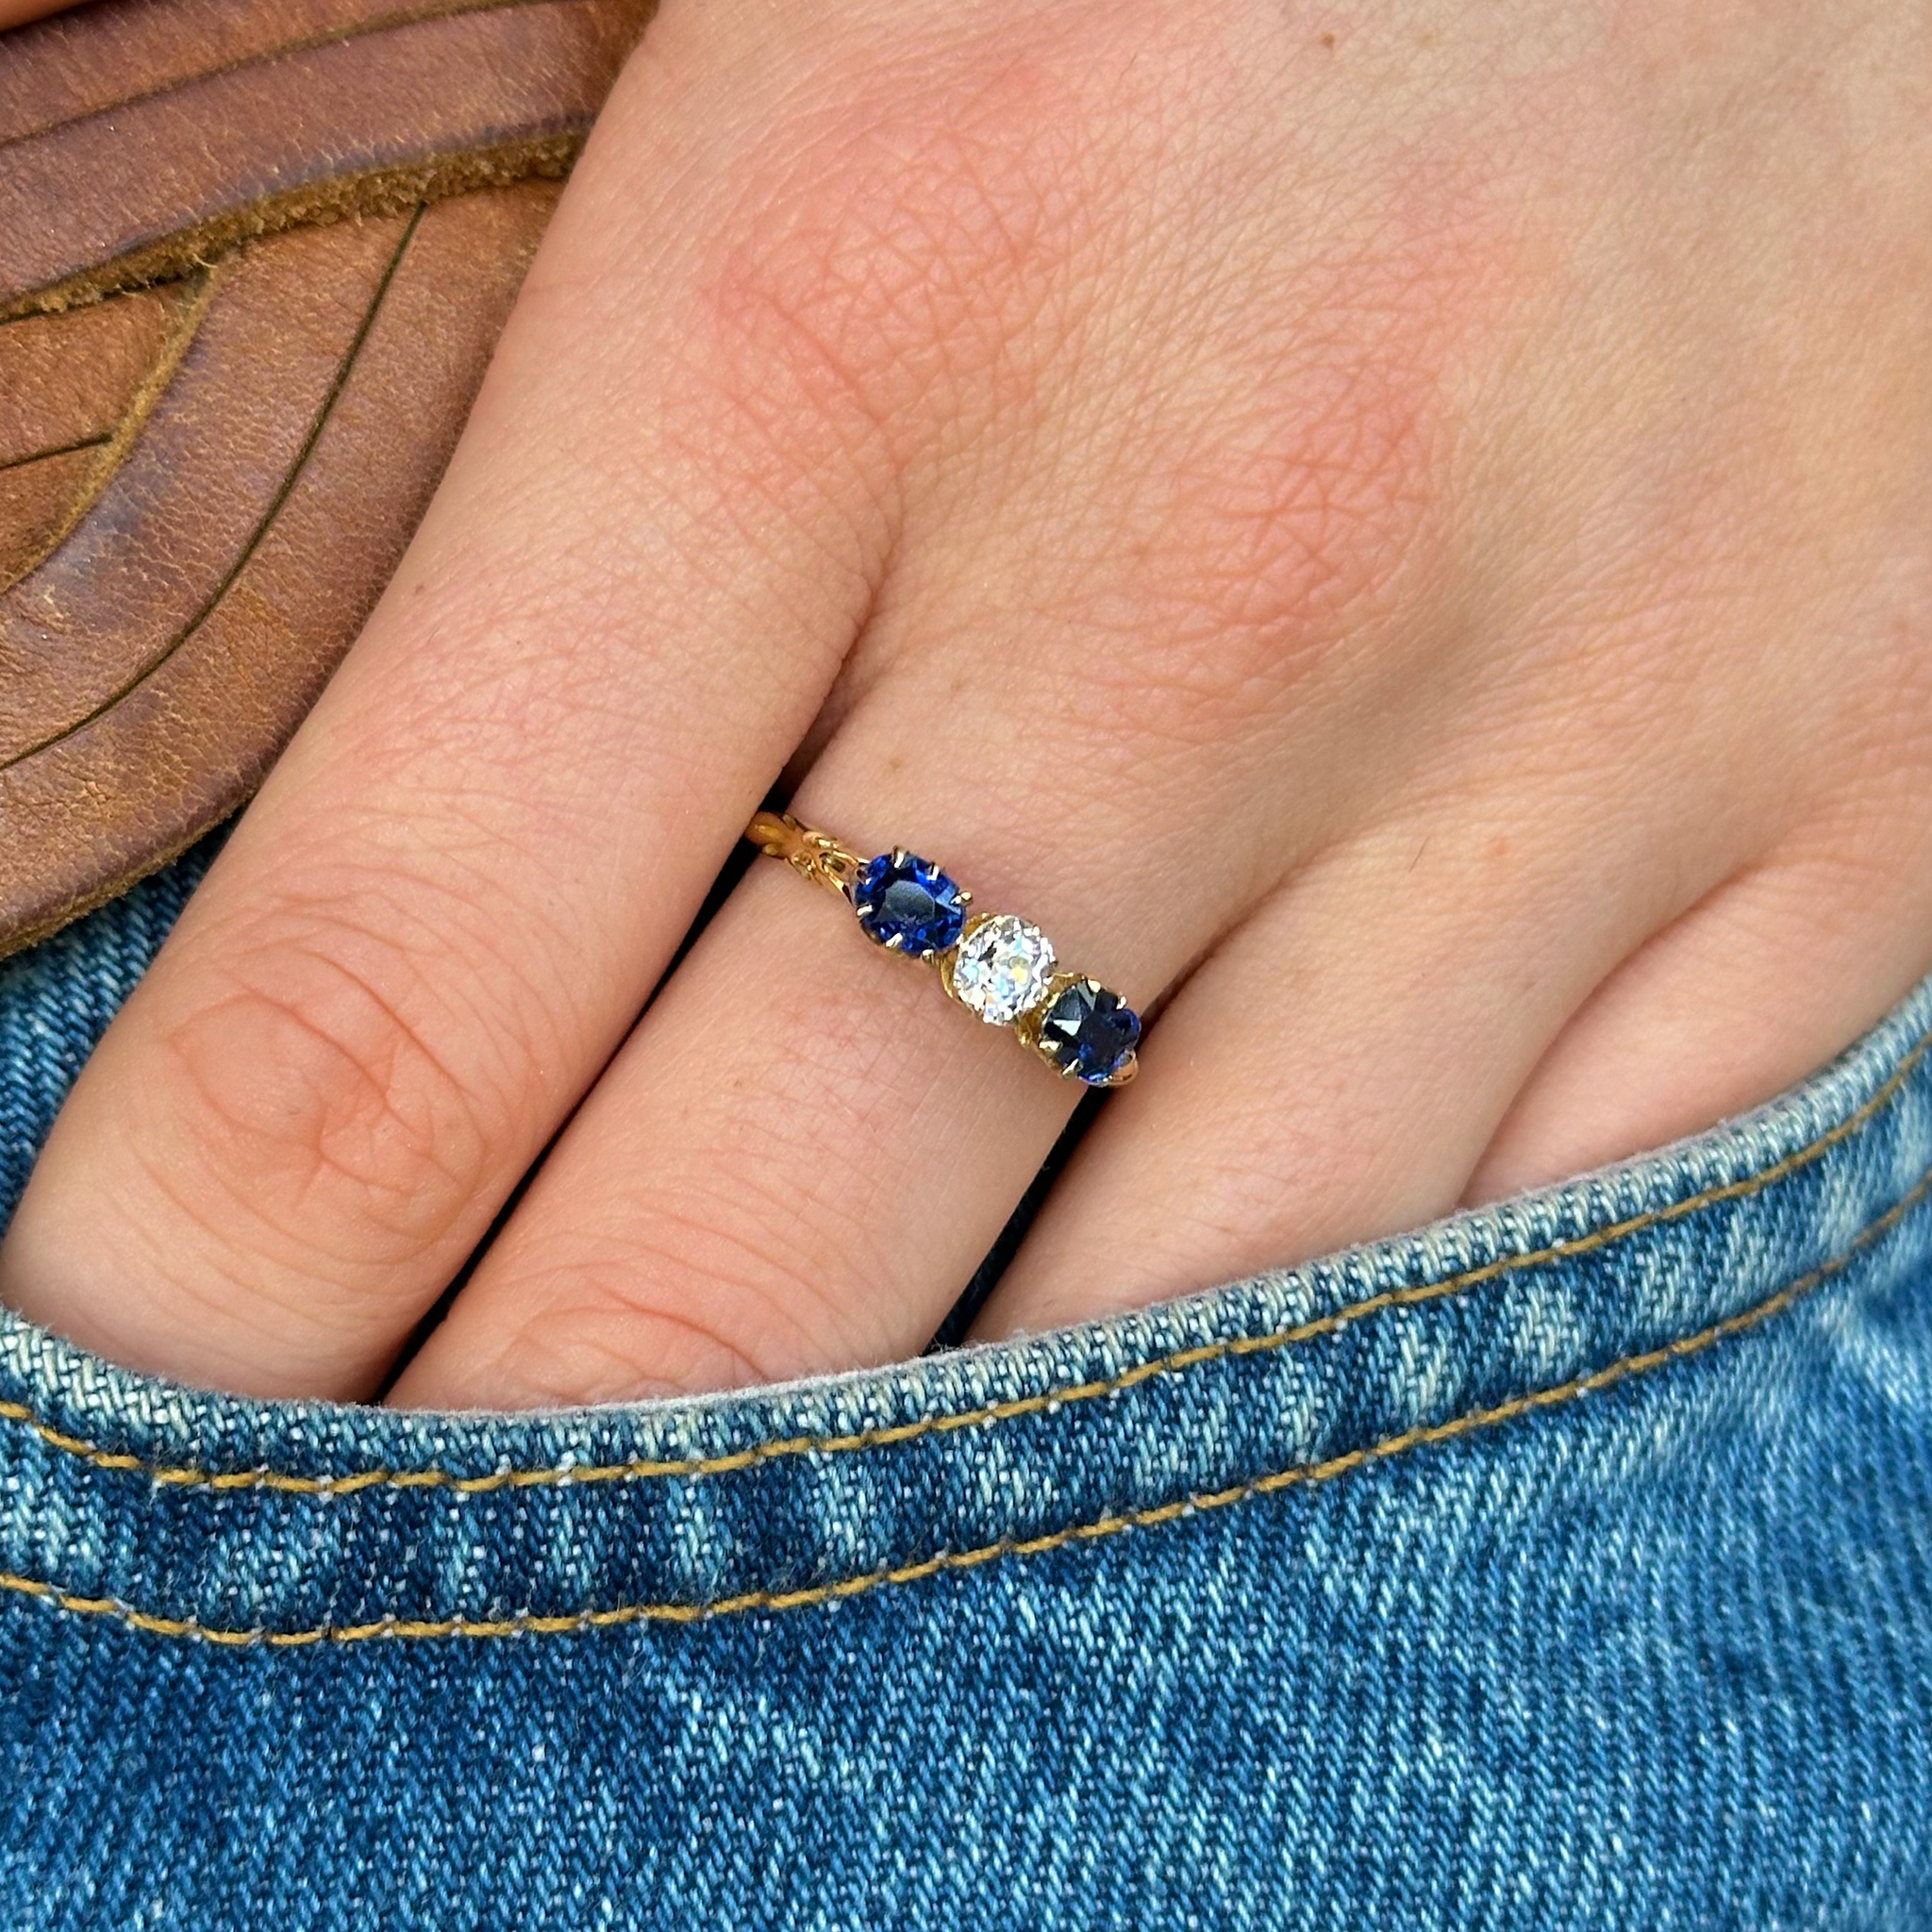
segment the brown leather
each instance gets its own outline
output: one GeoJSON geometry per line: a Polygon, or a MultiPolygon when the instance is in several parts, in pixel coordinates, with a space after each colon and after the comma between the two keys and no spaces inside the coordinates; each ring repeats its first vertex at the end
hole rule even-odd
{"type": "Polygon", "coordinates": [[[42,937],[172,857],[246,798],[308,708],[392,573],[447,458],[570,162],[651,0],[452,0],[403,8],[364,0],[98,0],[72,14],[0,37],[0,953],[42,937]]]}

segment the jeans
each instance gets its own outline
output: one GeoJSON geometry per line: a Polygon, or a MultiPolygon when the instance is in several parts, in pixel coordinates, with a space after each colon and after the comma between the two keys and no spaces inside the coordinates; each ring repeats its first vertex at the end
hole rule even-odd
{"type": "MultiPolygon", "coordinates": [[[[208,1394],[123,1372],[8,1317],[0,1331],[0,1924],[9,1928],[879,1928],[1924,1927],[1932,1909],[1932,980],[1835,1064],[1767,1108],[1656,1154],[1371,1246],[1078,1329],[774,1390],[530,1416],[417,1414],[208,1394]]],[[[10,1207],[62,1091],[182,902],[194,856],[0,971],[0,1213],[10,1207]]]]}

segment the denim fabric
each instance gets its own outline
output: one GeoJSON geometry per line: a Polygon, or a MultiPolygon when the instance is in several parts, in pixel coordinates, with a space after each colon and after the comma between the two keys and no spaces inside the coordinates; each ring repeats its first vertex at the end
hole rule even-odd
{"type": "MultiPolygon", "coordinates": [[[[0,1916],[8,1928],[806,1928],[1922,1927],[1932,1909],[1932,981],[1838,1063],[1769,1108],[1655,1156],[1376,1245],[1098,1325],[741,1396],[517,1418],[401,1414],[225,1399],[124,1374],[13,1321],[0,1328],[0,1916]]],[[[8,1199],[74,1063],[179,902],[179,878],[157,880],[0,974],[0,1120],[8,1199]]]]}

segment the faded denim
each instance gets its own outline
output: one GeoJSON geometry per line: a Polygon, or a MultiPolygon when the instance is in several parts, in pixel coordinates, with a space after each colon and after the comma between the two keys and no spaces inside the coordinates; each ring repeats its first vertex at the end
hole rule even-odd
{"type": "MultiPolygon", "coordinates": [[[[1836,1064],[1768,1108],[1654,1156],[1361,1250],[1068,1333],[745,1395],[522,1418],[408,1415],[209,1396],[119,1372],[14,1321],[0,1327],[0,1918],[7,1928],[704,1928],[858,1932],[888,1928],[1922,1927],[1932,1909],[1932,981],[1836,1064]]],[[[177,908],[194,859],[0,971],[0,1212],[10,1204],[66,1082],[177,908]]]]}

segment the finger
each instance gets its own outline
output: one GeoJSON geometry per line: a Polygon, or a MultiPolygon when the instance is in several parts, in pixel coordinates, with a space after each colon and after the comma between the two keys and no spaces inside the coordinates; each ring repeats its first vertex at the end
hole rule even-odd
{"type": "Polygon", "coordinates": [[[1659,1145],[1769,1100],[1819,1066],[1883,1015],[1922,977],[1932,956],[1932,923],[1900,914],[1916,904],[1908,882],[1923,874],[1928,855],[1909,830],[1923,813],[1898,812],[1884,824],[1833,824],[1730,881],[1624,960],[1562,1030],[1514,1099],[1462,1191],[1467,1204],[1494,1200],[1659,1145]]]}
{"type": "MultiPolygon", "coordinates": [[[[548,1158],[514,1217],[393,1391],[399,1403],[515,1406],[724,1386],[895,1358],[923,1346],[988,1249],[1069,1116],[1080,1091],[942,993],[934,972],[868,942],[848,908],[770,861],[760,861],[712,922],[548,1158]]],[[[1081,755],[1048,653],[992,688],[962,688],[946,649],[905,648],[896,672],[850,719],[811,771],[794,809],[871,851],[908,841],[975,892],[975,910],[1015,910],[1042,927],[1065,962],[1143,1002],[1173,977],[1254,892],[1252,820],[1273,814],[1282,784],[1322,784],[1317,770],[1265,781],[1255,744],[1229,739],[1215,758],[1159,762],[1106,724],[1081,755]],[[918,756],[942,716],[944,757],[918,756]],[[1187,890],[1175,891],[1174,866],[1189,852],[1187,890]]],[[[991,643],[963,625],[948,633],[967,663],[991,643]]]]}
{"type": "Polygon", "coordinates": [[[1495,817],[1465,813],[1357,841],[1288,886],[1194,974],[1146,1042],[1141,1076],[1084,1138],[973,1329],[979,1340],[1039,1330],[1223,1283],[1436,1218],[1455,1206],[1494,1130],[1548,1045],[1616,959],[1680,908],[1661,900],[1654,868],[1618,868],[1611,854],[1625,831],[1586,819],[1500,836],[1495,817]]]}
{"type": "MultiPolygon", "coordinates": [[[[946,490],[908,490],[893,563],[857,655],[861,689],[798,789],[793,808],[862,848],[912,845],[999,908],[1038,923],[1066,959],[1138,1004],[1158,995],[1303,854],[1359,809],[1374,776],[1362,744],[1414,703],[1418,630],[1430,623],[1446,551],[1427,473],[1441,455],[1425,381],[1367,340],[1345,378],[1306,352],[1294,314],[1271,338],[1173,375],[1156,411],[1120,403],[1143,394],[1141,358],[1163,319],[1131,311],[1079,328],[1077,409],[1043,376],[946,490]]],[[[713,922],[576,1116],[449,1313],[392,1391],[400,1403],[516,1405],[728,1385],[895,1358],[923,1344],[986,1254],[1077,1096],[908,965],[872,952],[836,905],[765,864],[713,922]]],[[[1035,305],[1060,327],[1068,303],[1035,305]]]]}
{"type": "MultiPolygon", "coordinates": [[[[512,1406],[728,1386],[903,1357],[924,1344],[991,1244],[1079,1096],[1007,1037],[944,999],[933,971],[871,945],[847,909],[780,867],[760,861],[708,928],[553,1152],[512,1221],[394,1391],[401,1403],[512,1406]]],[[[1073,957],[1123,990],[1159,984],[1189,942],[1125,919],[1106,847],[1050,877],[959,796],[895,805],[889,791],[860,824],[942,824],[960,876],[1024,881],[1000,906],[1024,906],[1073,957]]]]}
{"type": "MultiPolygon", "coordinates": [[[[1761,1097],[1812,1064],[1820,1039],[1839,1046],[1912,976],[1911,945],[1874,944],[1863,1014],[1824,1025],[1815,998],[1785,1008],[1800,1024],[1774,1051],[1707,1029],[1739,1062],[1708,1086],[1690,1059],[1663,1070],[1671,1031],[1642,1048],[1641,1017],[1613,1031],[1634,1070],[1626,1085],[1601,1056],[1564,1074],[1566,1034],[1620,968],[1662,933],[1690,931],[1729,882],[1764,870],[1809,809],[1790,780],[1793,771],[1844,770],[1820,744],[1858,746],[1887,658],[1868,648],[1837,660],[1829,681],[1789,638],[1819,635],[1820,611],[1796,625],[1774,581],[1664,606],[1670,648],[1659,649],[1643,604],[1616,583],[1563,604],[1501,601],[1483,615],[1493,666],[1515,668],[1479,699],[1467,689],[1444,726],[1409,724],[1402,743],[1421,769],[1367,824],[1222,946],[1160,1019],[1135,1085],[1110,1106],[1070,1160],[973,1332],[981,1340],[1071,1322],[1232,1280],[1435,1219],[1466,1199],[1633,1151],[1654,1131],[1693,1126],[1689,1095],[1761,1097]],[[1545,1067],[1553,1096],[1600,1085],[1594,1105],[1534,1119],[1545,1067]],[[1749,655],[1764,664],[1756,686],[1706,672],[1749,655]],[[1525,673],[1556,642],[1566,675],[1546,682],[1525,673]],[[1511,1146],[1516,1108],[1534,1130],[1511,1146]]],[[[1924,856],[1910,853],[1878,872],[1894,879],[1924,856]]],[[[1893,750],[1871,761],[1886,772],[1909,762],[1893,750]]],[[[1880,808],[1870,816],[1893,825],[1912,816],[1880,808]]]]}
{"type": "Polygon", "coordinates": [[[137,1367],[264,1393],[364,1393],[636,1016],[754,805],[811,719],[861,618],[884,532],[865,427],[819,396],[787,394],[782,359],[734,360],[698,313],[706,184],[640,168],[637,157],[696,151],[744,111],[720,80],[699,86],[666,58],[631,68],[559,209],[445,482],[389,595],[78,1085],[0,1251],[0,1291],[32,1317],[137,1367]]]}

